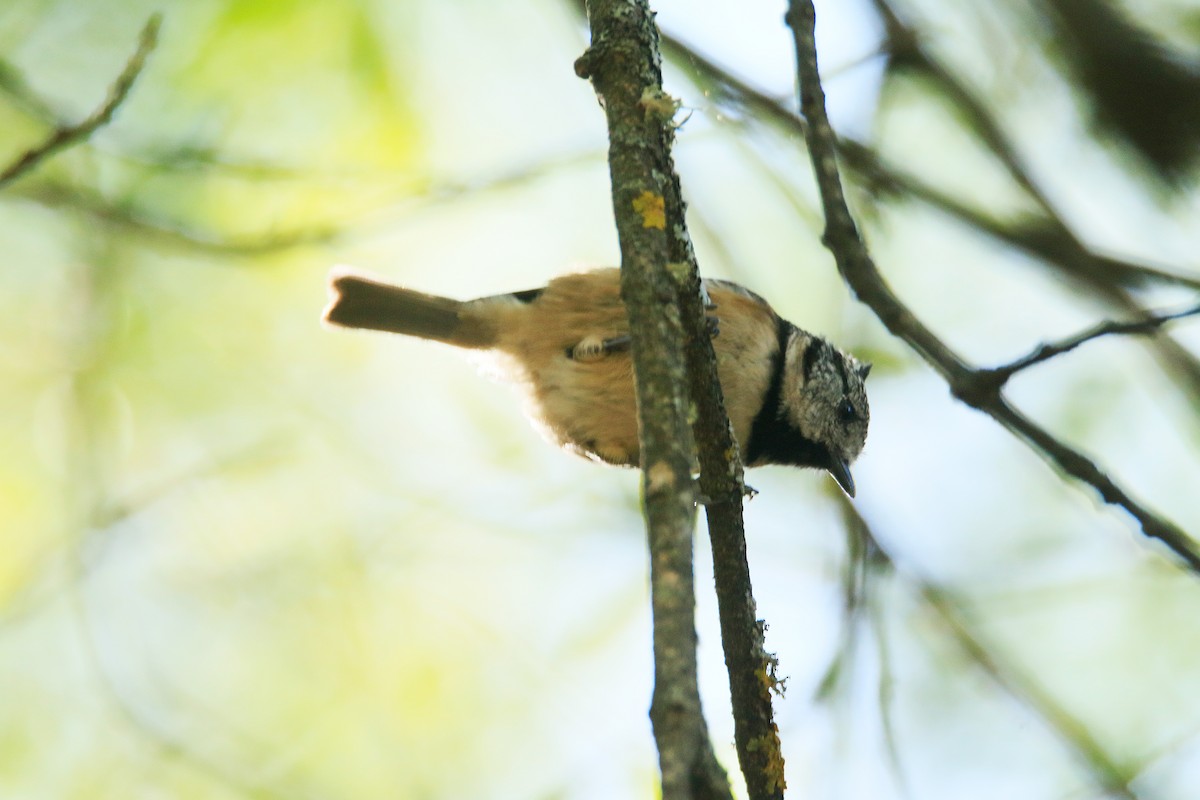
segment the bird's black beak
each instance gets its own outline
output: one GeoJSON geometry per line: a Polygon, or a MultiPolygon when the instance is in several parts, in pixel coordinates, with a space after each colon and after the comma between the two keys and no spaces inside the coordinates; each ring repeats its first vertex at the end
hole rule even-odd
{"type": "Polygon", "coordinates": [[[827,470],[851,499],[855,496],[855,484],[850,472],[849,464],[845,461],[835,457],[831,457],[829,463],[827,470]]]}

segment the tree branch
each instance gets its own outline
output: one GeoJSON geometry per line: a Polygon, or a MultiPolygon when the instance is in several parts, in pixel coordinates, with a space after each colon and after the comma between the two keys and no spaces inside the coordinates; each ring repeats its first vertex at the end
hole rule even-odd
{"type": "MultiPolygon", "coordinates": [[[[697,410],[693,430],[700,466],[700,491],[707,499],[706,512],[713,559],[718,608],[735,725],[735,744],[749,795],[753,800],[781,797],[785,785],[782,754],[771,704],[772,693],[780,687],[774,676],[776,661],[764,648],[764,624],[758,618],[752,591],[746,550],[742,504],[745,489],[741,462],[724,407],[711,339],[704,318],[699,285],[699,271],[686,226],[685,206],[668,147],[664,147],[657,171],[641,173],[666,176],[662,186],[667,238],[667,256],[684,333],[688,395],[697,410]]],[[[643,118],[655,99],[664,101],[673,114],[672,99],[661,96],[657,66],[654,84],[645,83],[641,98],[643,118]]],[[[653,61],[657,64],[658,38],[655,30],[653,61]]],[[[611,116],[612,99],[601,92],[611,116]]],[[[610,129],[610,140],[618,142],[610,129]]],[[[670,131],[663,142],[669,145],[670,131]]],[[[614,169],[614,187],[618,183],[614,169]]]]}
{"type": "Polygon", "coordinates": [[[1089,341],[1109,335],[1147,335],[1155,333],[1168,322],[1200,314],[1200,305],[1183,310],[1156,314],[1146,313],[1142,318],[1122,321],[1111,320],[1100,323],[1086,330],[1057,342],[1043,344],[1029,354],[1006,365],[980,371],[981,378],[995,381],[1002,385],[1018,372],[1071,351],[1089,341]]]}
{"type": "MultiPolygon", "coordinates": [[[[1123,286],[1137,286],[1153,283],[1200,289],[1200,279],[1189,275],[1173,273],[1153,266],[1094,254],[1078,241],[1059,217],[1048,207],[1045,214],[1009,223],[996,219],[889,165],[879,154],[865,144],[847,138],[837,137],[837,149],[846,167],[861,175],[865,182],[879,191],[912,197],[942,212],[975,230],[1038,259],[1052,263],[1073,278],[1082,279],[1086,273],[1095,273],[1123,286]]],[[[727,106],[751,111],[757,116],[802,136],[807,136],[808,122],[778,100],[743,81],[673,37],[665,34],[663,51],[673,60],[691,69],[696,80],[711,88],[715,100],[727,106]]],[[[1010,172],[1021,165],[1018,160],[997,155],[1021,187],[1032,183],[1027,174],[1010,172]]],[[[981,107],[974,103],[965,113],[969,115],[981,107]]],[[[952,92],[952,99],[959,99],[965,90],[952,92]]]]}
{"type": "Polygon", "coordinates": [[[680,221],[671,225],[671,262],[685,268],[675,270],[679,289],[678,298],[687,339],[686,355],[690,398],[697,411],[693,429],[700,467],[699,488],[706,500],[705,509],[713,558],[713,566],[723,649],[729,681],[738,757],[751,800],[781,799],[786,785],[782,752],[772,708],[772,693],[782,693],[782,685],[775,675],[777,660],[765,648],[765,623],[758,619],[748,564],[742,501],[751,490],[745,487],[739,449],[725,410],[713,344],[705,320],[697,262],[684,224],[684,208],[678,178],[672,170],[667,185],[668,219],[680,221]]]}
{"type": "Polygon", "coordinates": [[[613,204],[622,256],[621,293],[630,321],[644,498],[651,567],[655,685],[650,714],[658,748],[664,800],[731,797],[727,779],[712,750],[698,692],[692,555],[695,493],[691,476],[691,439],[688,423],[683,331],[675,282],[667,270],[671,254],[666,211],[667,175],[674,172],[669,156],[674,106],[662,93],[656,28],[646,0],[588,0],[587,11],[592,34],[591,47],[576,61],[576,73],[591,80],[607,116],[613,204]]]}
{"type": "Polygon", "coordinates": [[[49,125],[59,125],[57,116],[47,103],[32,90],[21,71],[14,65],[6,59],[0,59],[0,91],[4,94],[25,113],[36,118],[49,125]]]}
{"type": "Polygon", "coordinates": [[[337,226],[312,224],[294,230],[257,234],[224,236],[210,231],[188,227],[176,221],[154,216],[127,204],[114,203],[88,187],[61,183],[51,179],[10,189],[9,196],[27,200],[49,208],[69,210],[99,222],[145,238],[149,242],[166,246],[233,257],[253,257],[305,246],[326,244],[344,235],[343,230],[337,226]]]}
{"type": "Polygon", "coordinates": [[[137,48],[112,86],[104,103],[81,123],[56,128],[46,141],[25,153],[0,173],[0,189],[12,182],[58,152],[83,142],[96,130],[109,122],[118,108],[123,103],[144,66],[147,58],[155,46],[162,19],[161,14],[157,13],[151,16],[141,31],[137,48]]]}
{"type": "MultiPolygon", "coordinates": [[[[970,129],[1006,169],[1011,179],[1041,208],[1037,218],[1003,223],[929,188],[906,175],[906,192],[950,213],[959,220],[1046,263],[1105,302],[1125,313],[1144,313],[1128,290],[1156,281],[1200,289],[1200,279],[1093,253],[1073,232],[1036,181],[1003,124],[975,92],[925,48],[921,34],[902,21],[887,0],[873,0],[887,31],[886,49],[893,61],[893,65],[931,83],[955,108],[970,129]]],[[[1168,335],[1151,339],[1151,348],[1166,372],[1195,403],[1200,403],[1200,360],[1168,335]]],[[[852,152],[844,147],[843,156],[852,152]]]]}
{"type": "Polygon", "coordinates": [[[820,83],[814,33],[815,13],[811,0],[790,0],[786,19],[793,32],[797,56],[802,111],[808,121],[806,136],[826,218],[824,242],[833,254],[842,277],[892,334],[906,342],[945,378],[954,397],[992,417],[1062,471],[1092,486],[1106,502],[1122,507],[1136,519],[1147,536],[1160,540],[1194,572],[1200,573],[1200,554],[1195,543],[1176,525],[1141,505],[1092,461],[1061,442],[1009,405],[1001,392],[1001,387],[984,371],[973,368],[937,338],[893,293],[867,252],[846,203],[837,163],[837,141],[825,111],[824,96],[820,83]]]}

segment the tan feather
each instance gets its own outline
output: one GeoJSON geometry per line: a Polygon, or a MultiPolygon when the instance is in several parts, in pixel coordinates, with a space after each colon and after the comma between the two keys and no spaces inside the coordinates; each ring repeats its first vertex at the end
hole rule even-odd
{"type": "Polygon", "coordinates": [[[338,269],[331,274],[329,283],[331,299],[323,314],[324,322],[344,327],[361,328],[411,335],[468,348],[487,348],[493,345],[496,331],[478,318],[460,315],[466,304],[460,301],[422,293],[385,283],[348,270],[338,269]]]}

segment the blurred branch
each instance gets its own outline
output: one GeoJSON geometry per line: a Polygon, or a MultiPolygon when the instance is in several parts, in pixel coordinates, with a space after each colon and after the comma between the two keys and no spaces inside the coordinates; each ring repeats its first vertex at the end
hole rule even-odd
{"type": "MultiPolygon", "coordinates": [[[[69,359],[71,387],[69,413],[75,435],[69,439],[63,503],[77,533],[68,555],[65,596],[79,635],[85,673],[92,682],[87,695],[121,723],[113,733],[128,734],[139,747],[169,765],[200,776],[225,792],[258,800],[279,800],[296,797],[297,793],[278,790],[262,776],[262,769],[239,767],[191,742],[196,731],[160,722],[162,709],[146,710],[145,703],[127,693],[126,686],[110,666],[115,654],[104,652],[98,633],[106,626],[98,625],[88,596],[89,578],[95,563],[87,558],[88,541],[109,530],[124,514],[136,511],[132,507],[120,508],[110,501],[107,484],[112,472],[98,443],[103,426],[88,385],[105,366],[96,360],[97,349],[92,348],[97,331],[111,331],[113,326],[96,324],[100,316],[111,313],[112,307],[103,293],[113,291],[112,284],[97,278],[102,268],[90,262],[84,278],[88,286],[84,302],[65,318],[76,346],[85,348],[69,359]]],[[[179,483],[253,455],[260,445],[256,443],[213,462],[205,462],[178,476],[179,483]]],[[[173,488],[169,479],[129,502],[151,503],[173,488]]],[[[120,653],[116,663],[128,663],[128,653],[120,653]]]]}
{"type": "Polygon", "coordinates": [[[1200,60],[1172,49],[1148,30],[1139,26],[1126,9],[1110,0],[1042,0],[1035,4],[1053,32],[1053,44],[1071,75],[1074,88],[1087,98],[1094,124],[1111,133],[1145,160],[1161,181],[1181,184],[1200,155],[1200,60]]]}
{"type": "Polygon", "coordinates": [[[188,736],[175,733],[140,710],[136,702],[126,696],[104,663],[82,586],[83,576],[79,574],[73,582],[71,596],[88,666],[101,691],[99,700],[125,723],[125,727],[160,758],[182,766],[239,795],[257,800],[295,800],[299,795],[277,789],[265,780],[252,774],[253,770],[239,770],[191,745],[188,736]]]}
{"type": "Polygon", "coordinates": [[[291,165],[285,163],[230,155],[211,145],[191,144],[168,145],[161,143],[149,143],[142,145],[119,145],[111,147],[97,146],[97,150],[116,159],[162,172],[189,172],[220,173],[250,180],[311,181],[358,180],[381,177],[378,169],[364,169],[347,174],[323,171],[315,167],[291,165]]]}
{"type": "MultiPolygon", "coordinates": [[[[915,198],[943,212],[980,232],[1058,267],[1072,277],[1083,279],[1092,272],[1123,286],[1138,286],[1150,282],[1200,289],[1200,278],[1178,274],[1153,266],[1093,254],[1072,234],[1067,226],[1046,205],[1038,216],[1009,222],[999,220],[887,164],[881,156],[868,146],[847,138],[837,138],[838,151],[846,166],[863,177],[865,183],[876,190],[915,198]]],[[[716,102],[742,110],[805,137],[808,126],[805,120],[779,100],[759,90],[669,35],[663,35],[663,52],[680,65],[690,66],[697,80],[711,89],[716,102]]],[[[995,121],[980,120],[974,123],[990,131],[984,141],[1007,142],[995,121]]],[[[1005,143],[998,155],[1010,170],[1022,166],[1013,148],[1005,143]]],[[[1033,185],[1031,178],[1021,169],[1012,176],[1021,185],[1033,185]]],[[[972,98],[964,87],[950,92],[952,98],[972,98]]],[[[1045,196],[1034,186],[1033,199],[1045,196]]],[[[973,108],[983,109],[972,99],[973,108]]]]}
{"type": "Polygon", "coordinates": [[[972,661],[1006,692],[1037,713],[1071,748],[1074,754],[1087,768],[1089,773],[1109,796],[1136,800],[1137,796],[1121,768],[1096,739],[1086,725],[1067,711],[1035,681],[1002,662],[998,654],[973,633],[961,611],[962,603],[940,588],[923,581],[916,581],[918,593],[922,601],[935,612],[956,643],[972,661]]]}
{"type": "MultiPolygon", "coordinates": [[[[12,189],[9,196],[29,200],[50,208],[68,208],[139,235],[164,244],[229,256],[252,257],[304,246],[324,244],[361,235],[377,229],[392,229],[397,215],[421,208],[451,203],[462,198],[515,189],[541,178],[559,173],[565,169],[597,163],[605,157],[603,151],[589,147],[559,155],[551,156],[473,180],[431,179],[399,191],[403,198],[399,203],[382,207],[365,220],[359,216],[344,224],[336,220],[319,224],[311,224],[295,230],[266,234],[221,235],[151,215],[131,205],[114,202],[88,187],[49,179],[12,189]]],[[[255,162],[197,161],[194,166],[201,169],[206,163],[241,172],[247,178],[299,179],[302,175],[288,167],[255,162]]],[[[317,176],[322,180],[358,180],[364,177],[379,178],[378,173],[360,175],[359,174],[317,176]]],[[[152,157],[142,162],[155,167],[164,166],[152,157]]]]}
{"type": "Polygon", "coordinates": [[[621,293],[630,321],[645,514],[650,553],[655,682],[650,714],[658,750],[663,800],[704,800],[731,797],[728,779],[715,757],[701,707],[697,678],[694,579],[692,557],[694,525],[691,442],[688,429],[686,374],[683,325],[669,264],[673,250],[667,228],[682,224],[682,218],[667,220],[668,175],[675,172],[670,156],[674,104],[662,94],[656,26],[646,0],[587,0],[586,9],[591,31],[591,45],[575,63],[576,74],[591,81],[607,117],[614,214],[621,248],[621,293]]]}
{"type": "MultiPolygon", "coordinates": [[[[1007,663],[974,632],[962,611],[963,603],[945,590],[908,570],[900,569],[879,542],[867,521],[847,498],[838,496],[838,501],[844,525],[851,540],[860,540],[876,562],[887,565],[890,572],[912,587],[921,602],[936,613],[939,622],[966,656],[1000,688],[1038,716],[1070,750],[1096,782],[1114,797],[1136,800],[1137,796],[1130,786],[1131,779],[1091,733],[1087,727],[1064,708],[1034,680],[1007,663]]],[[[888,712],[885,704],[880,711],[885,714],[885,731],[890,724],[886,721],[888,712]]]]}
{"type": "Polygon", "coordinates": [[[1200,314],[1200,305],[1183,310],[1166,313],[1148,314],[1139,319],[1121,321],[1109,320],[1058,342],[1043,344],[1026,356],[1003,366],[979,371],[981,379],[993,380],[1002,386],[1018,372],[1066,353],[1089,341],[1109,335],[1147,335],[1155,333],[1168,322],[1200,314]]]}
{"type": "Polygon", "coordinates": [[[892,66],[906,69],[923,76],[940,87],[943,93],[961,113],[972,130],[1004,165],[1014,179],[1044,210],[1049,210],[1051,205],[1037,184],[1033,181],[1016,148],[994,116],[990,114],[969,88],[939,62],[931,57],[921,45],[920,35],[902,22],[891,6],[889,0],[874,0],[875,9],[884,22],[886,41],[885,48],[892,66]]]}
{"type": "Polygon", "coordinates": [[[987,414],[1067,474],[1092,486],[1106,502],[1121,506],[1137,520],[1146,535],[1159,540],[1180,557],[1190,570],[1200,573],[1200,552],[1193,541],[1177,526],[1138,503],[1091,460],[1064,444],[1009,405],[998,387],[983,371],[973,368],[936,337],[892,292],[865,248],[845,200],[837,162],[836,138],[825,111],[824,96],[820,83],[814,35],[815,15],[811,0],[790,0],[787,20],[793,31],[797,56],[802,109],[809,123],[807,134],[808,145],[825,212],[826,228],[823,240],[833,254],[842,277],[852,287],[859,300],[871,308],[890,333],[906,342],[945,378],[954,397],[987,414]]]}
{"type": "MultiPolygon", "coordinates": [[[[895,680],[892,668],[893,659],[881,603],[872,604],[870,617],[880,661],[880,671],[877,694],[881,720],[881,727],[890,769],[894,777],[901,797],[910,800],[914,797],[911,787],[909,777],[901,757],[900,736],[896,728],[895,717],[895,680]]],[[[891,562],[884,558],[876,559],[891,566],[891,562]]],[[[844,498],[840,501],[847,506],[851,504],[844,498]]]]}
{"type": "Polygon", "coordinates": [[[106,530],[143,511],[186,486],[237,468],[242,468],[259,461],[281,457],[292,445],[295,437],[286,430],[280,429],[257,438],[253,441],[220,451],[209,453],[198,462],[172,472],[164,470],[151,481],[121,496],[112,497],[106,502],[100,503],[92,511],[89,527],[94,533],[106,530]]]}
{"type": "Polygon", "coordinates": [[[877,691],[881,727],[888,764],[900,796],[904,798],[913,797],[900,752],[900,739],[895,728],[894,711],[894,683],[890,647],[882,613],[883,604],[877,597],[877,586],[880,579],[895,572],[894,564],[882,549],[849,499],[840,493],[835,498],[842,517],[847,543],[842,578],[843,601],[841,630],[836,654],[818,686],[815,697],[825,699],[847,685],[842,678],[858,673],[853,662],[859,652],[859,630],[866,624],[870,625],[877,647],[879,673],[877,691]]]}
{"type": "Polygon", "coordinates": [[[1025,226],[1026,234],[1020,237],[1007,237],[1010,243],[1061,267],[1076,278],[1132,286],[1149,279],[1167,282],[1183,282],[1195,288],[1200,285],[1195,279],[1094,255],[1075,237],[1032,175],[1017,146],[994,113],[969,86],[940,62],[924,45],[922,35],[904,22],[895,11],[890,0],[873,0],[873,5],[883,21],[886,35],[885,48],[893,68],[904,70],[929,82],[954,107],[968,127],[1005,168],[1009,175],[1039,206],[1043,218],[1025,226]]]}
{"type": "Polygon", "coordinates": [[[63,150],[83,142],[96,130],[109,122],[118,108],[125,100],[142,70],[146,60],[156,44],[162,18],[161,14],[155,13],[149,18],[140,35],[137,48],[112,86],[104,103],[88,117],[78,124],[58,127],[45,142],[22,155],[0,173],[0,188],[33,169],[44,160],[63,150]]]}
{"type": "Polygon", "coordinates": [[[223,236],[183,226],[172,221],[154,218],[140,211],[113,203],[88,188],[55,182],[39,183],[35,186],[21,187],[15,195],[52,208],[69,208],[103,222],[165,244],[229,256],[251,257],[308,245],[328,243],[343,234],[337,227],[307,226],[299,230],[263,235],[223,236]]]}
{"type": "Polygon", "coordinates": [[[27,113],[45,123],[53,125],[59,125],[57,116],[47,103],[32,90],[20,69],[10,62],[4,59],[0,59],[0,92],[4,93],[27,113]]]}
{"type": "MultiPolygon", "coordinates": [[[[1045,262],[1104,301],[1129,314],[1145,314],[1129,291],[1150,282],[1181,285],[1200,290],[1200,280],[1142,264],[1136,264],[1096,254],[1077,238],[1038,185],[1003,126],[983,101],[925,48],[921,35],[901,21],[887,0],[873,0],[877,10],[884,20],[889,54],[894,65],[927,79],[954,107],[987,148],[1003,164],[1012,179],[1038,204],[1041,213],[1035,218],[1003,223],[909,177],[902,177],[904,183],[895,183],[896,173],[882,175],[872,164],[869,152],[863,166],[874,171],[880,185],[892,185],[947,212],[968,225],[1045,262]]],[[[1180,386],[1194,404],[1200,404],[1200,360],[1168,335],[1152,338],[1149,344],[1168,376],[1180,386]]],[[[842,152],[849,164],[854,151],[845,147],[842,152]]]]}

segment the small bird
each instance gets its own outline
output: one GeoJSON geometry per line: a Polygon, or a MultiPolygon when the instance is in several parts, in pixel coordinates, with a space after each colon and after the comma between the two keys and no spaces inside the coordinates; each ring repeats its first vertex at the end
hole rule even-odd
{"type": "MultiPolygon", "coordinates": [[[[609,464],[638,467],[639,449],[628,319],[619,292],[619,270],[607,268],[556,277],[542,288],[462,301],[426,294],[393,285],[344,268],[334,268],[329,281],[331,300],[322,318],[335,326],[401,333],[495,355],[502,375],[525,391],[528,417],[552,441],[568,451],[609,464]]],[[[735,283],[707,278],[702,282],[727,413],[747,467],[775,464],[826,469],[850,497],[856,493],[849,467],[864,448],[870,413],[864,383],[871,366],[781,318],[761,297],[735,283]]]]}

